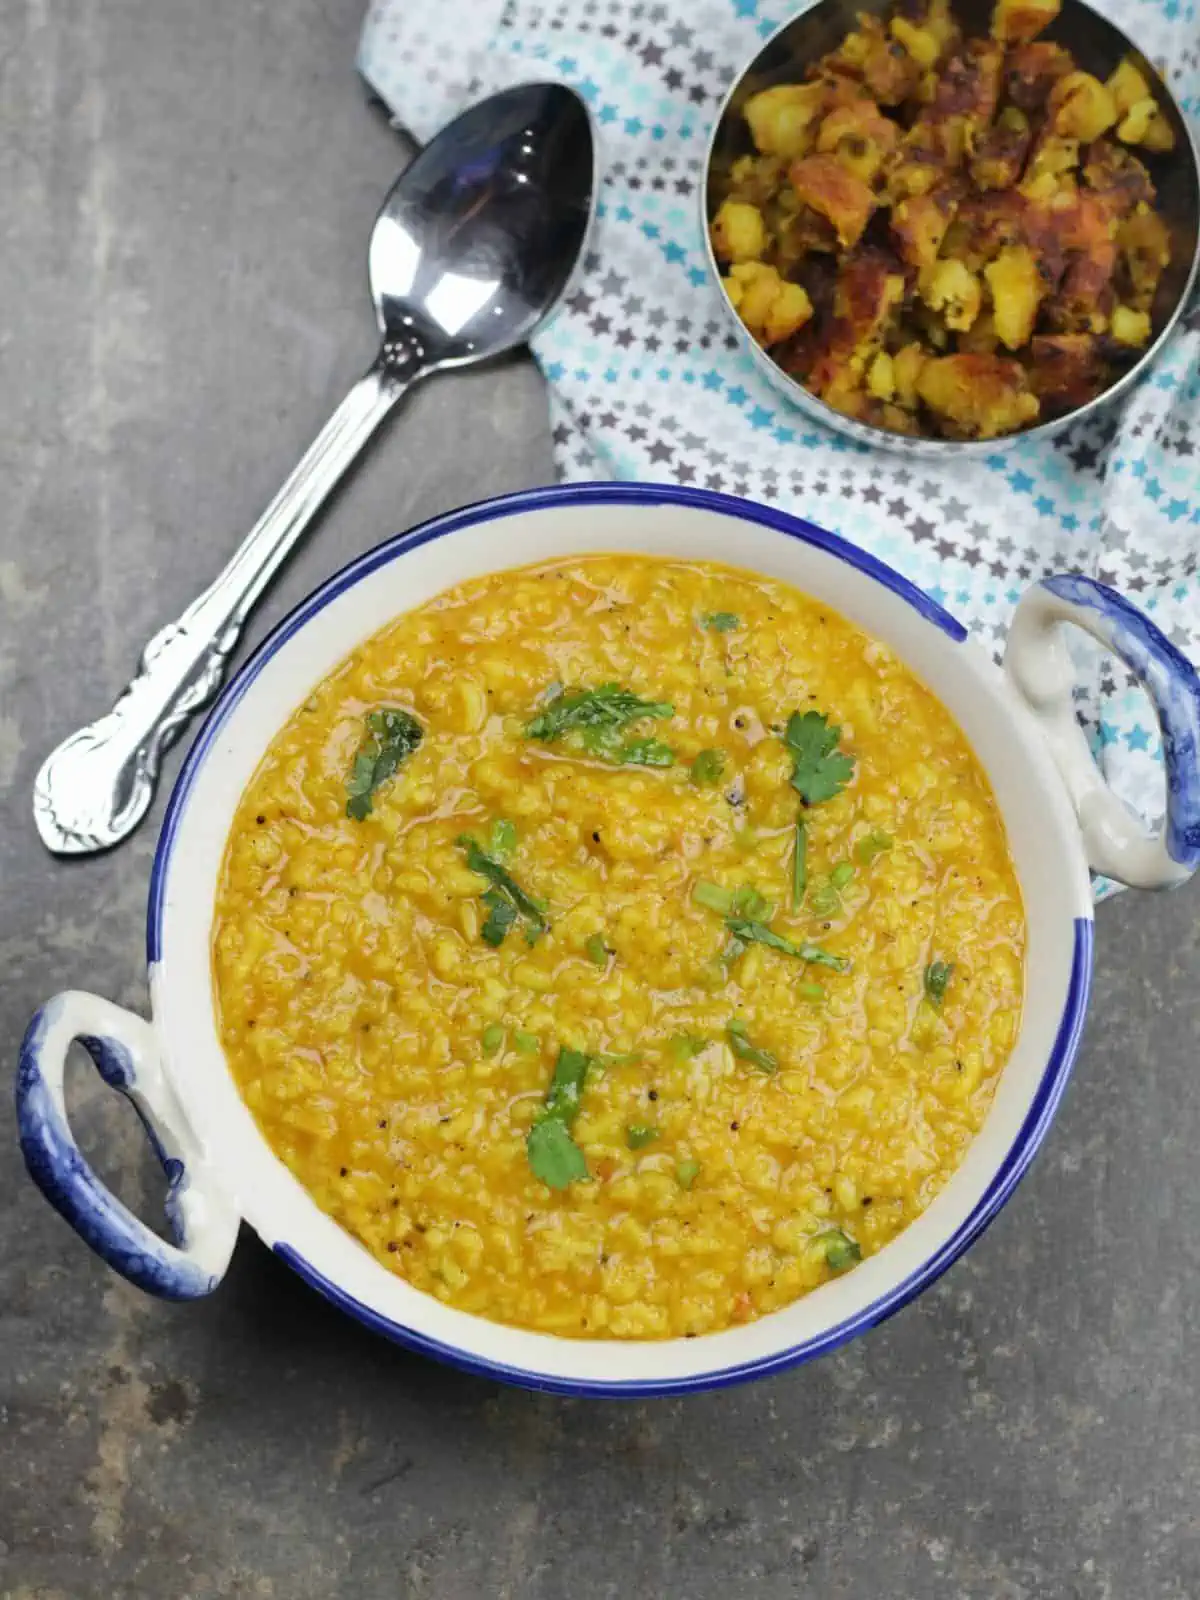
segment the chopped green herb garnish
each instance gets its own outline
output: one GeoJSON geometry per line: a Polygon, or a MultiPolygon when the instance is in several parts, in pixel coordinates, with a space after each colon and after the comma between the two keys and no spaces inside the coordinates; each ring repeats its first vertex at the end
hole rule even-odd
{"type": "Polygon", "coordinates": [[[823,1246],[826,1262],[832,1270],[840,1272],[860,1261],[862,1257],[861,1248],[858,1243],[841,1230],[835,1228],[823,1232],[816,1241],[823,1246]]]}
{"type": "Polygon", "coordinates": [[[539,1037],[529,1033],[518,1030],[513,1033],[513,1046],[519,1053],[528,1055],[539,1054],[541,1047],[539,1037]]]}
{"type": "Polygon", "coordinates": [[[652,739],[629,741],[616,752],[616,760],[622,764],[666,768],[673,766],[675,761],[674,751],[663,742],[652,739]]]}
{"type": "Polygon", "coordinates": [[[706,1048],[708,1041],[700,1036],[685,1034],[677,1034],[670,1040],[670,1050],[675,1061],[680,1064],[689,1059],[693,1058],[706,1048]]]}
{"type": "Polygon", "coordinates": [[[747,1036],[745,1025],[736,1019],[732,1019],[727,1026],[726,1036],[734,1056],[759,1070],[770,1074],[778,1070],[778,1059],[769,1051],[752,1045],[747,1036]]]}
{"type": "Polygon", "coordinates": [[[809,908],[815,916],[826,918],[835,915],[841,908],[841,897],[829,877],[813,883],[808,893],[809,908]]]}
{"type": "Polygon", "coordinates": [[[935,1008],[941,1010],[950,978],[954,970],[954,964],[936,960],[926,967],[924,973],[924,989],[926,997],[935,1008]]]}
{"type": "Polygon", "coordinates": [[[724,916],[743,915],[750,917],[760,917],[769,910],[769,902],[753,886],[743,886],[736,889],[727,889],[706,880],[698,880],[694,886],[692,897],[697,903],[724,916]]]}
{"type": "Polygon", "coordinates": [[[590,936],[586,941],[585,948],[588,958],[598,967],[606,967],[610,953],[601,934],[597,933],[590,936]]]}
{"type": "Polygon", "coordinates": [[[740,626],[740,618],[735,614],[723,611],[718,611],[704,616],[701,621],[701,625],[705,630],[722,633],[737,630],[740,626]]]}
{"type": "Polygon", "coordinates": [[[626,1140],[628,1147],[632,1150],[637,1150],[656,1140],[659,1136],[659,1130],[656,1126],[637,1124],[631,1124],[626,1127],[626,1140]]]}
{"type": "Polygon", "coordinates": [[[725,752],[717,747],[700,751],[694,759],[691,766],[691,781],[698,786],[714,785],[720,781],[725,770],[726,762],[725,752]]]}
{"type": "Polygon", "coordinates": [[[489,841],[490,854],[502,861],[507,861],[515,850],[517,842],[517,829],[511,821],[504,819],[497,819],[492,825],[489,841]]]}
{"type": "Polygon", "coordinates": [[[589,1173],[583,1153],[575,1143],[563,1122],[553,1117],[548,1117],[532,1126],[526,1141],[528,1161],[534,1176],[554,1189],[565,1189],[574,1181],[585,1179],[589,1173]]]}
{"type": "Polygon", "coordinates": [[[802,819],[795,824],[794,833],[794,845],[792,875],[792,905],[794,911],[799,909],[807,882],[807,829],[802,819]]]}
{"type": "Polygon", "coordinates": [[[685,1159],[678,1163],[676,1169],[676,1177],[680,1187],[686,1190],[690,1190],[701,1170],[701,1163],[694,1159],[685,1159]]]}
{"type": "Polygon", "coordinates": [[[783,741],[793,757],[794,767],[791,782],[805,804],[811,806],[831,799],[845,787],[853,773],[854,759],[837,750],[841,735],[840,727],[830,726],[826,715],[813,711],[791,714],[786,725],[783,741]]]}
{"type": "Polygon", "coordinates": [[[587,1166],[582,1152],[570,1136],[570,1129],[577,1115],[587,1074],[594,1059],[583,1052],[561,1048],[544,1105],[527,1137],[527,1156],[533,1174],[552,1188],[564,1189],[573,1181],[588,1177],[587,1166]]]}
{"type": "Polygon", "coordinates": [[[498,890],[493,889],[485,892],[481,899],[483,904],[488,907],[488,914],[480,930],[482,939],[494,948],[498,948],[517,919],[518,914],[515,905],[498,890]]]}
{"type": "Polygon", "coordinates": [[[490,1025],[484,1029],[481,1038],[481,1043],[484,1054],[488,1056],[494,1055],[499,1052],[504,1042],[505,1032],[502,1026],[496,1025],[490,1025]]]}
{"type": "Polygon", "coordinates": [[[461,835],[456,842],[466,851],[467,867],[489,880],[493,887],[480,898],[490,910],[480,935],[494,947],[499,946],[519,915],[526,922],[526,940],[531,944],[550,927],[544,908],[523,890],[499,860],[483,851],[469,835],[461,835]]]}
{"type": "Polygon", "coordinates": [[[670,719],[675,711],[670,703],[647,701],[614,683],[607,683],[595,689],[561,692],[545,703],[542,710],[526,725],[526,736],[553,743],[568,732],[592,729],[619,729],[644,718],[670,719]]]}
{"type": "Polygon", "coordinates": [[[834,889],[840,891],[846,887],[853,879],[855,868],[849,861],[843,861],[836,864],[830,875],[830,880],[834,889]]]}
{"type": "Polygon", "coordinates": [[[363,821],[372,810],[375,792],[393,775],[405,759],[417,749],[423,739],[423,728],[409,712],[396,708],[385,708],[366,713],[365,719],[366,735],[356,755],[346,786],[348,795],[345,813],[354,820],[363,821]]]}
{"type": "Polygon", "coordinates": [[[734,938],[744,944],[758,943],[811,964],[821,965],[840,972],[849,971],[850,964],[848,960],[831,954],[819,946],[808,942],[796,943],[776,933],[764,923],[730,916],[727,920],[727,926],[734,938]]]}
{"type": "Polygon", "coordinates": [[[797,985],[796,992],[798,997],[814,1003],[822,1003],[826,997],[826,992],[820,984],[807,982],[797,985]]]}
{"type": "Polygon", "coordinates": [[[860,864],[865,867],[871,865],[877,856],[892,849],[894,842],[891,836],[885,832],[876,830],[860,839],[855,846],[854,853],[860,864]]]}

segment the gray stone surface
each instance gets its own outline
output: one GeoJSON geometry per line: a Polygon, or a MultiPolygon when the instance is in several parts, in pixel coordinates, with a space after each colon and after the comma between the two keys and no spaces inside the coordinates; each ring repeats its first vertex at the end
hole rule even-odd
{"type": "MultiPolygon", "coordinates": [[[[1101,910],[1095,1013],[1075,1081],[1036,1168],[993,1231],[923,1301],[831,1360],[759,1385],[682,1401],[624,1406],[535,1397],[443,1371],[370,1338],[309,1293],[247,1236],[221,1292],[190,1308],[157,1304],[118,1282],[76,1241],[24,1178],[4,1106],[0,1278],[0,1594],[12,1600],[171,1600],[205,1596],[596,1600],[606,1596],[1181,1600],[1199,1593],[1200,1253],[1200,942],[1195,889],[1156,901],[1130,896],[1101,910]]],[[[210,576],[372,351],[362,255],[369,221],[403,151],[351,72],[359,4],[329,0],[8,0],[0,9],[0,190],[4,211],[0,353],[0,791],[7,799],[0,853],[0,1033],[10,1060],[30,1010],[56,988],[78,985],[144,1007],[141,918],[157,817],[111,858],[67,865],[43,855],[28,816],[29,782],[47,746],[113,699],[142,640],[210,576]]],[[[550,467],[541,385],[529,364],[434,384],[400,415],[262,610],[255,634],[346,557],[411,521],[476,496],[547,478],[550,467]]],[[[71,1095],[80,1136],[124,1195],[154,1210],[160,1190],[129,1110],[80,1072],[71,1095]]]]}

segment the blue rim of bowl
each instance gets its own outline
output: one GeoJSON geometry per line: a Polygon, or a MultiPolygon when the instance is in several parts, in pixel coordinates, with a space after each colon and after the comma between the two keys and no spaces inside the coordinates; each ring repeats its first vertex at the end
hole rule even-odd
{"type": "MultiPolygon", "coordinates": [[[[291,1245],[279,1240],[271,1247],[302,1279],[357,1322],[403,1346],[471,1374],[542,1391],[582,1397],[644,1398],[713,1389],[778,1372],[828,1353],[894,1314],[932,1283],[975,1241],[1005,1205],[1044,1139],[1067,1084],[1082,1036],[1090,991],[1094,928],[1090,916],[1075,917],[1072,968],[1056,1037],[1025,1120],[983,1196],[951,1237],[910,1275],[863,1310],[822,1333],[786,1349],[748,1362],[686,1377],[603,1381],[567,1378],[481,1358],[387,1318],[350,1295],[308,1263],[291,1245]]],[[[713,512],[761,525],[830,553],[894,593],[957,644],[968,635],[959,621],[889,566],[837,536],[802,519],[727,495],[669,485],[605,483],[562,485],[526,490],[471,505],[428,521],[369,550],[334,574],[277,625],[235,674],[213,706],[187,755],[168,802],[152,868],[147,917],[147,960],[154,967],[161,959],[167,881],[173,848],[195,780],[221,729],[270,659],[316,614],[372,572],[422,545],[459,530],[520,513],[587,504],[674,505],[713,512]]]]}

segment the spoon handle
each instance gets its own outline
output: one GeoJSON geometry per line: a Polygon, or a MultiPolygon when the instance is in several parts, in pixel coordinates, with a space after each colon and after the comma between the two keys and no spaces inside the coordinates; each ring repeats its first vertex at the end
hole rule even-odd
{"type": "Polygon", "coordinates": [[[150,805],[163,753],[191,717],[216,692],[249,612],[340,479],[379,424],[418,375],[400,353],[386,344],[375,363],[346,396],[220,575],[185,611],[151,638],[140,656],[139,669],[110,712],[70,736],[47,757],[34,782],[34,821],[48,850],[76,856],[112,847],[132,832],[150,805]]]}

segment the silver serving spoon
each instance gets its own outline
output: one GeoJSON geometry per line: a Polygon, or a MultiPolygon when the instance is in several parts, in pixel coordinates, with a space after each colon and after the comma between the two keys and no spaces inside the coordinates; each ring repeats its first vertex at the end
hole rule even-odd
{"type": "Polygon", "coordinates": [[[558,84],[532,84],[501,92],[461,114],[420,153],[395,184],[376,221],[369,246],[369,276],[382,342],[376,361],[346,397],[216,581],[145,646],[137,674],[108,714],[72,735],[47,758],[34,783],[34,817],[43,843],[58,854],[82,854],[111,847],[132,832],[150,805],[163,751],[218,687],[249,612],[369,437],[412,384],[432,373],[489,359],[524,342],[560,300],[585,244],[596,190],[595,151],[588,115],[578,95],[558,84]]]}

